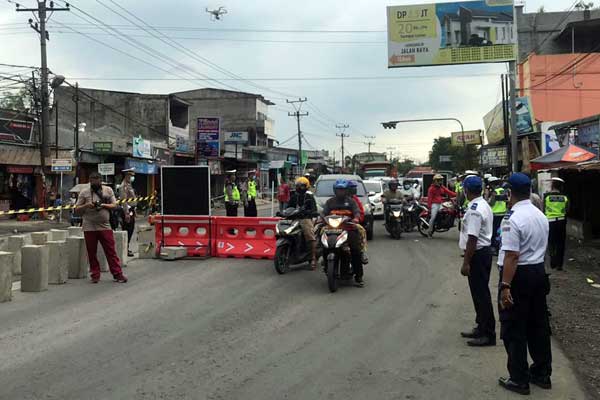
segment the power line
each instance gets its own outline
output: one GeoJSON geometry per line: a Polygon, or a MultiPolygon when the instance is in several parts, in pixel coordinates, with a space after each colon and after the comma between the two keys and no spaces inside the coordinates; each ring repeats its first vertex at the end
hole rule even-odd
{"type": "Polygon", "coordinates": [[[528,55],[533,53],[537,53],[537,52],[553,34],[567,19],[571,14],[574,11],[575,7],[582,0],[575,0],[575,2],[566,10],[568,11],[566,15],[562,18],[555,27],[551,29],[542,41],[542,42],[538,44],[535,48],[530,51],[528,55]]]}

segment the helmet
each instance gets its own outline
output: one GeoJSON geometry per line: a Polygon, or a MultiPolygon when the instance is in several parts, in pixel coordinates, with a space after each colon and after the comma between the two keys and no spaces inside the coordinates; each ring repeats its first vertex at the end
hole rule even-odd
{"type": "Polygon", "coordinates": [[[500,181],[500,179],[496,177],[492,176],[488,178],[488,183],[492,183],[500,181]]]}
{"type": "Polygon", "coordinates": [[[351,180],[349,181],[348,182],[348,188],[357,188],[357,186],[358,186],[356,181],[351,180]]]}
{"type": "Polygon", "coordinates": [[[399,184],[398,180],[396,179],[392,179],[388,182],[388,186],[392,186],[393,185],[398,186],[399,184]]]}
{"type": "Polygon", "coordinates": [[[345,179],[338,179],[334,184],[334,190],[337,189],[348,189],[349,185],[349,182],[345,179]]]}
{"type": "Polygon", "coordinates": [[[443,180],[443,176],[440,174],[436,174],[435,176],[434,174],[433,180],[443,180]]]}
{"type": "Polygon", "coordinates": [[[309,180],[305,177],[298,177],[295,182],[296,186],[301,185],[305,185],[306,187],[310,186],[310,184],[309,180]]]}

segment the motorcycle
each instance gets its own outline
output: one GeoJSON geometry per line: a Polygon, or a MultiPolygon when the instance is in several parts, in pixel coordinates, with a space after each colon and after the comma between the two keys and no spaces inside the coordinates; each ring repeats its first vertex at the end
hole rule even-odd
{"type": "Polygon", "coordinates": [[[405,229],[405,225],[404,210],[405,206],[403,201],[395,199],[387,201],[385,206],[386,218],[386,222],[385,226],[387,231],[393,239],[400,239],[402,233],[405,229]]]}
{"type": "Polygon", "coordinates": [[[324,269],[327,276],[328,287],[331,292],[337,292],[339,280],[350,280],[353,276],[353,272],[351,264],[351,253],[348,241],[348,231],[343,226],[352,224],[350,217],[335,215],[325,216],[325,224],[322,229],[321,240],[323,251],[323,257],[324,269]]]}
{"type": "Polygon", "coordinates": [[[404,232],[411,232],[417,227],[418,221],[418,214],[420,210],[418,202],[415,200],[410,200],[404,204],[403,211],[403,224],[404,232]]]}
{"type": "Polygon", "coordinates": [[[310,262],[312,258],[311,250],[308,245],[304,237],[300,224],[300,220],[306,218],[305,212],[301,209],[289,208],[278,214],[282,219],[276,224],[276,249],[274,263],[275,270],[280,274],[284,274],[290,271],[290,266],[310,262]]]}
{"type": "MultiPolygon", "coordinates": [[[[446,232],[453,228],[455,221],[459,215],[459,211],[454,202],[452,201],[447,201],[442,204],[435,221],[433,232],[446,232]]],[[[417,226],[419,233],[427,238],[429,228],[430,210],[424,205],[420,204],[421,211],[417,226]]]]}

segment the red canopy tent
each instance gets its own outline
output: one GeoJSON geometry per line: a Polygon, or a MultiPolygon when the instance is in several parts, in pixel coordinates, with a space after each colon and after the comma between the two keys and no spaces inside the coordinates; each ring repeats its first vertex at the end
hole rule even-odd
{"type": "Polygon", "coordinates": [[[587,161],[597,157],[597,156],[593,150],[580,146],[570,144],[570,145],[562,147],[554,151],[531,161],[531,170],[549,169],[587,161]]]}

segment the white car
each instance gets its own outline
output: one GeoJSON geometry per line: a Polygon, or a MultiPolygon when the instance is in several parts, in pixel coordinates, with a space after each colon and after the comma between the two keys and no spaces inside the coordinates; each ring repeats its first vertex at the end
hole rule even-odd
{"type": "Polygon", "coordinates": [[[364,180],[363,182],[365,186],[368,193],[369,200],[373,205],[373,215],[376,217],[384,217],[384,207],[382,201],[382,195],[385,189],[386,185],[382,180],[376,179],[378,180],[364,180]]]}

